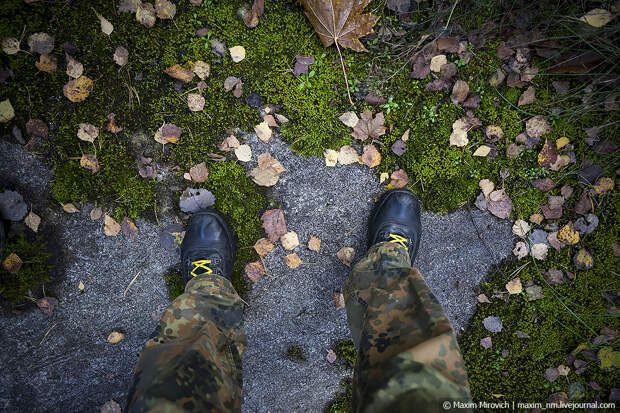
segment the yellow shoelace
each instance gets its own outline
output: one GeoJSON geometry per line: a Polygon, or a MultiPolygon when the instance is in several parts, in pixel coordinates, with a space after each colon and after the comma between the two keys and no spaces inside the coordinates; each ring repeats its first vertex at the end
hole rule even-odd
{"type": "Polygon", "coordinates": [[[194,267],[190,273],[193,277],[204,274],[210,274],[214,271],[205,264],[211,264],[211,260],[198,260],[192,262],[192,265],[194,265],[194,267]],[[200,268],[206,270],[205,272],[198,274],[194,272],[200,268]]]}
{"type": "Polygon", "coordinates": [[[390,233],[389,235],[391,239],[390,243],[391,242],[393,242],[398,244],[402,246],[408,251],[408,248],[406,244],[408,240],[405,238],[399,235],[390,233]]]}

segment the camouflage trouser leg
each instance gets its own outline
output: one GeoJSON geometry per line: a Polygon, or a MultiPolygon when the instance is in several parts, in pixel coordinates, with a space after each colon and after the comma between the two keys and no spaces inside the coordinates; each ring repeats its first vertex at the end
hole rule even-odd
{"type": "Polygon", "coordinates": [[[397,244],[386,242],[373,246],[365,257],[352,270],[347,280],[344,291],[349,327],[358,352],[353,385],[354,390],[353,399],[354,412],[444,411],[441,404],[445,401],[470,401],[469,385],[462,357],[455,336],[448,318],[418,271],[412,268],[409,256],[404,248],[397,244]]]}
{"type": "Polygon", "coordinates": [[[240,411],[242,390],[241,356],[247,344],[242,324],[243,307],[241,300],[228,280],[219,276],[209,276],[190,280],[183,294],[173,301],[163,315],[154,332],[146,343],[137,365],[133,385],[129,395],[127,412],[181,412],[185,411],[216,412],[240,411]]]}

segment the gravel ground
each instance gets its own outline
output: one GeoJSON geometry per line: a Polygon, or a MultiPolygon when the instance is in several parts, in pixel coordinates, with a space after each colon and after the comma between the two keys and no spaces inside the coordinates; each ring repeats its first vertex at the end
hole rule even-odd
{"type": "MultiPolygon", "coordinates": [[[[42,231],[55,247],[55,263],[62,276],[48,293],[58,298],[61,304],[49,318],[34,308],[19,316],[5,312],[0,319],[0,340],[4,351],[0,352],[0,408],[4,411],[95,411],[108,399],[113,398],[123,405],[140,349],[154,328],[158,314],[168,303],[163,274],[178,261],[178,254],[164,251],[158,245],[159,226],[138,219],[139,237],[133,242],[122,236],[110,238],[103,235],[101,222],[92,222],[87,214],[93,205],[85,205],[79,214],[66,214],[50,199],[48,182],[52,174],[42,163],[17,146],[0,141],[0,179],[21,192],[43,218],[42,231]],[[115,346],[106,342],[107,335],[114,329],[126,332],[126,338],[115,346]],[[138,278],[124,295],[125,289],[138,272],[138,278]],[[86,285],[83,293],[77,288],[80,280],[86,285]]],[[[336,394],[340,380],[353,372],[337,363],[329,364],[324,357],[334,340],[349,337],[345,312],[334,308],[334,293],[342,288],[348,269],[334,255],[343,246],[355,247],[357,260],[364,254],[366,221],[374,200],[383,190],[365,165],[353,165],[325,168],[323,159],[297,157],[277,138],[268,146],[251,134],[242,136],[252,147],[255,158],[267,150],[288,169],[270,193],[284,211],[289,229],[298,233],[301,245],[295,249],[305,264],[296,269],[287,268],[282,258],[285,252],[280,245],[265,257],[268,275],[255,284],[249,295],[245,318],[249,347],[244,356],[244,412],[321,411],[336,394]],[[303,347],[307,362],[289,360],[285,354],[290,344],[303,347]],[[323,240],[320,252],[309,251],[306,246],[310,233],[323,240]]],[[[459,331],[465,327],[475,308],[475,289],[493,261],[473,226],[467,211],[446,215],[422,214],[422,242],[416,263],[459,331]]],[[[512,247],[510,223],[473,210],[471,215],[498,261],[510,253],[512,247]]],[[[160,217],[161,224],[172,223],[172,217],[160,217]]]]}

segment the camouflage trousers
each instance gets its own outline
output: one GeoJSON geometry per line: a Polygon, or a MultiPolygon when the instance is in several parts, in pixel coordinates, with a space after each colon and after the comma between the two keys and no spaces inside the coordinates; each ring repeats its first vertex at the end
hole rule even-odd
{"type": "MultiPolygon", "coordinates": [[[[392,243],[381,243],[372,247],[365,258],[354,267],[346,281],[344,293],[349,326],[358,354],[354,377],[353,403],[355,412],[406,412],[415,407],[415,411],[443,411],[442,401],[470,401],[469,387],[463,362],[450,322],[418,271],[412,268],[408,254],[403,247],[392,243]]],[[[147,342],[139,359],[128,401],[128,412],[240,411],[242,395],[241,355],[247,345],[242,325],[242,302],[227,279],[217,276],[192,279],[186,286],[185,293],[172,302],[147,342]]]]}

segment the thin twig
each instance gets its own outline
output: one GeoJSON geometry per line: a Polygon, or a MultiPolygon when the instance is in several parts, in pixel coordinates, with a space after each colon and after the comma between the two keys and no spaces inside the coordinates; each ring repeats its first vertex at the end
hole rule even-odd
{"type": "Polygon", "coordinates": [[[139,271],[134,277],[126,288],[123,294],[123,296],[126,296],[126,294],[131,286],[135,281],[137,278],[141,273],[141,271],[139,271]]]}
{"type": "Polygon", "coordinates": [[[337,39],[334,43],[335,43],[340,59],[341,64],[344,76],[346,88],[347,88],[348,99],[349,99],[351,105],[354,106],[354,104],[351,97],[350,92],[346,70],[344,64],[343,59],[338,43],[337,39]]]}
{"type": "Polygon", "coordinates": [[[41,340],[39,344],[39,346],[40,346],[51,331],[57,324],[56,322],[55,324],[50,327],[45,334],[41,340]]]}

